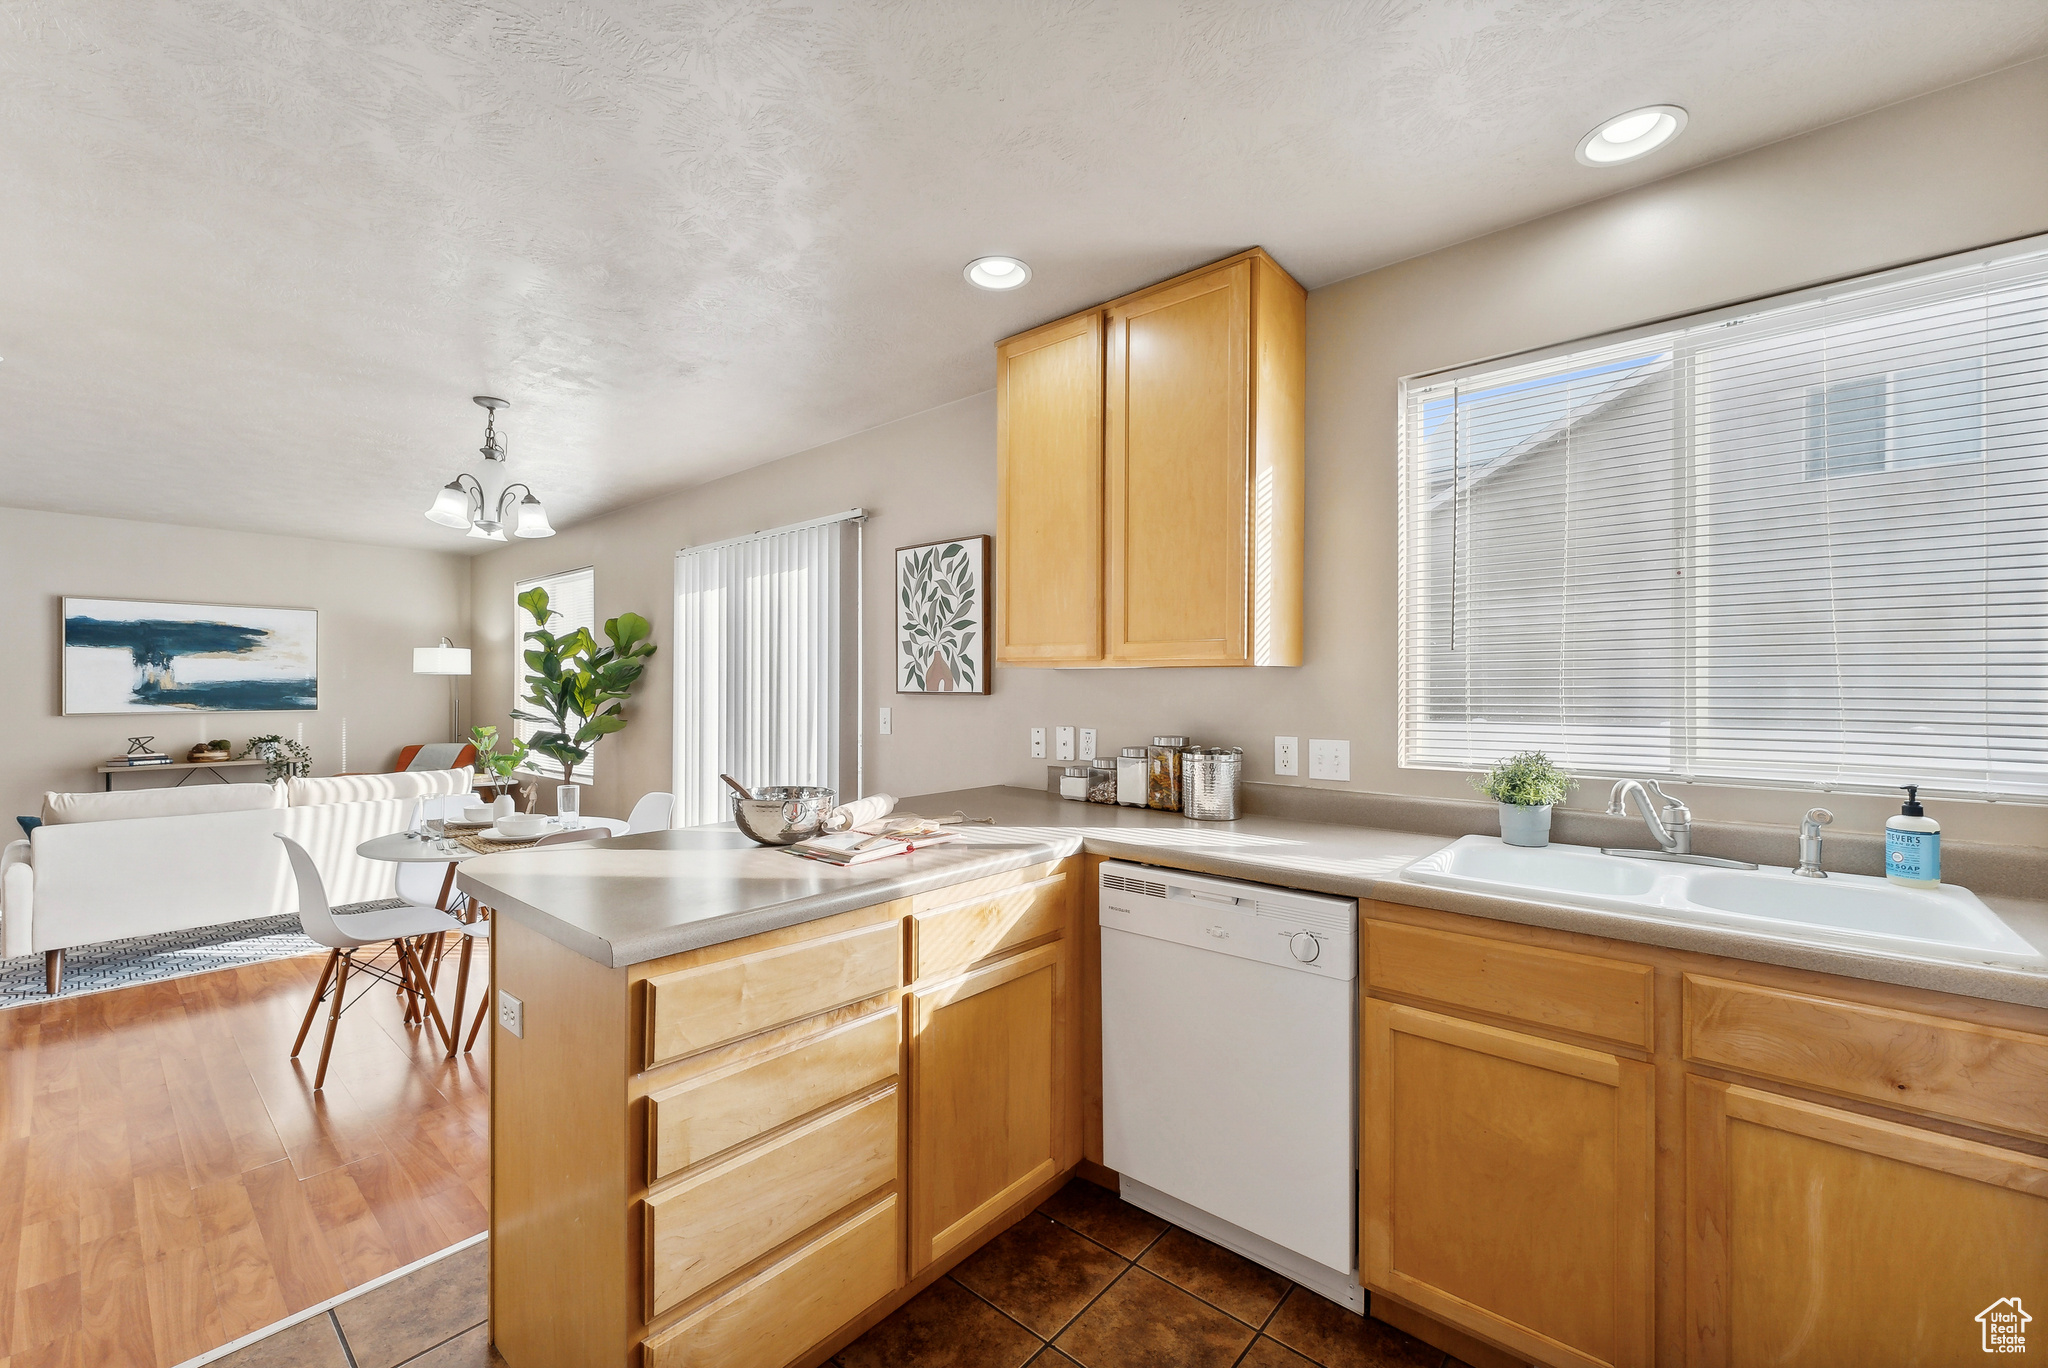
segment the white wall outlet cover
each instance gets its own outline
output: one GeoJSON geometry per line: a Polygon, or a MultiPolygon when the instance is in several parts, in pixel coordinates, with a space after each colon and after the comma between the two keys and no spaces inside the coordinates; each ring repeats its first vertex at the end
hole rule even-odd
{"type": "Polygon", "coordinates": [[[1084,761],[1093,760],[1097,756],[1096,741],[1096,731],[1092,728],[1082,728],[1079,732],[1079,742],[1078,759],[1084,761]]]}
{"type": "Polygon", "coordinates": [[[883,735],[891,735],[892,717],[890,707],[880,707],[879,712],[879,732],[883,735]]]}
{"type": "Polygon", "coordinates": [[[1060,761],[1073,761],[1076,757],[1076,729],[1071,726],[1060,726],[1055,729],[1056,752],[1054,758],[1060,761]]]}
{"type": "Polygon", "coordinates": [[[1035,727],[1030,729],[1031,749],[1032,758],[1042,759],[1046,757],[1046,742],[1045,729],[1041,727],[1035,727]]]}
{"type": "Polygon", "coordinates": [[[1300,771],[1299,766],[1299,737],[1274,737],[1274,773],[1278,776],[1298,776],[1300,771]]]}
{"type": "Polygon", "coordinates": [[[1349,781],[1349,740],[1335,740],[1311,739],[1310,744],[1310,777],[1315,780],[1349,781]]]}
{"type": "Polygon", "coordinates": [[[501,990],[498,994],[498,1020],[501,1027],[514,1037],[523,1038],[523,1001],[501,990]]]}

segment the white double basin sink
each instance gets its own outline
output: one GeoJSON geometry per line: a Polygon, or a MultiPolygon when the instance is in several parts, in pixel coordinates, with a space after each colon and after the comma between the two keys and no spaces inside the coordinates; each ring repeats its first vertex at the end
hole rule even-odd
{"type": "Polygon", "coordinates": [[[1815,941],[1897,955],[2048,969],[2048,955],[2015,932],[1974,894],[1960,887],[1909,888],[1876,877],[1831,873],[1824,879],[1796,876],[1787,868],[1734,869],[1606,855],[1596,848],[1562,845],[1533,848],[1510,846],[1493,836],[1468,836],[1404,868],[1402,877],[1418,883],[1646,918],[1718,926],[1788,941],[1815,941]]]}

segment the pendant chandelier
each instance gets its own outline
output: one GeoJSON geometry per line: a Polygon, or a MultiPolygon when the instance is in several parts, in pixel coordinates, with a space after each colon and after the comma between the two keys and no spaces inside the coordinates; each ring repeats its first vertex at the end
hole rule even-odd
{"type": "MultiPolygon", "coordinates": [[[[511,535],[523,538],[539,538],[555,535],[544,508],[528,485],[518,482],[505,487],[493,506],[479,480],[465,471],[440,489],[425,517],[437,524],[466,532],[472,538],[506,542],[507,521],[512,518],[511,535]]],[[[473,402],[487,410],[486,436],[480,452],[487,462],[506,463],[509,449],[495,436],[495,411],[509,407],[509,401],[491,396],[473,396],[473,402]]]]}

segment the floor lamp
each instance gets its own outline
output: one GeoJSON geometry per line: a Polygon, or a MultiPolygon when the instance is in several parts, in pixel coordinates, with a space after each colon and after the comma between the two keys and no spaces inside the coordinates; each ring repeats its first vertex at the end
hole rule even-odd
{"type": "Polygon", "coordinates": [[[450,639],[444,636],[436,646],[414,649],[413,673],[420,675],[443,675],[449,677],[450,741],[459,743],[461,739],[458,727],[457,697],[455,677],[471,675],[471,653],[469,649],[455,647],[450,639]]]}

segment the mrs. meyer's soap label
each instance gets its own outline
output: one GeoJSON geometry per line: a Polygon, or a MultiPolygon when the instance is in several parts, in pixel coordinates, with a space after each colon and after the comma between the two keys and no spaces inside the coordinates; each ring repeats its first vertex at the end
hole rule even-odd
{"type": "Polygon", "coordinates": [[[1885,845],[1886,872],[1901,878],[1938,882],[1940,878],[1938,833],[1887,829],[1885,845]]]}

